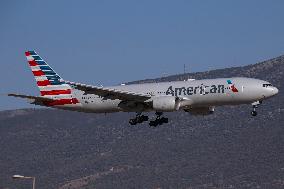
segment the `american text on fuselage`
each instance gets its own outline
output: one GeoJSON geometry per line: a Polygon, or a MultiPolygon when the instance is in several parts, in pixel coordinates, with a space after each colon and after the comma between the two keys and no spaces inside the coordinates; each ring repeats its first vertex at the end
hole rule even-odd
{"type": "Polygon", "coordinates": [[[166,92],[166,95],[179,96],[188,96],[196,94],[204,95],[218,93],[225,93],[225,85],[213,85],[209,86],[202,84],[200,86],[192,87],[194,86],[184,87],[177,87],[169,86],[166,92]]]}

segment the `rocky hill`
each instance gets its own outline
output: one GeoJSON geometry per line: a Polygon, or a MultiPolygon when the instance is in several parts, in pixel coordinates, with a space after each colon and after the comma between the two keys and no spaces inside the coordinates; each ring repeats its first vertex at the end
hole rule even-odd
{"type": "Polygon", "coordinates": [[[247,105],[236,107],[219,107],[213,115],[207,116],[192,116],[186,112],[169,113],[170,123],[156,128],[150,128],[145,124],[133,127],[128,126],[128,119],[132,114],[123,113],[111,114],[88,114],[47,109],[29,109],[0,112],[0,189],[24,189],[30,187],[31,181],[15,180],[10,179],[13,174],[22,174],[28,176],[37,176],[37,188],[45,189],[56,188],[64,189],[123,188],[193,188],[201,189],[228,188],[232,189],[265,188],[279,189],[284,187],[284,110],[283,106],[284,74],[284,55],[277,58],[249,66],[216,70],[205,72],[171,76],[163,78],[141,81],[137,82],[149,82],[177,80],[239,76],[253,77],[267,80],[279,88],[280,92],[277,96],[264,102],[258,110],[259,115],[253,119],[250,115],[251,106],[247,105]]]}

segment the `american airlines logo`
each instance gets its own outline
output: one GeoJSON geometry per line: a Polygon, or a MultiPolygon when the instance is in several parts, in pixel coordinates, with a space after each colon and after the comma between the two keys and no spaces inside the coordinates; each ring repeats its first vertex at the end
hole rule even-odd
{"type": "Polygon", "coordinates": [[[238,92],[238,90],[232,82],[231,80],[227,80],[227,82],[230,86],[230,88],[234,93],[238,92]]]}
{"type": "Polygon", "coordinates": [[[185,87],[175,88],[172,86],[169,87],[166,92],[166,95],[179,96],[188,96],[196,94],[204,95],[218,93],[225,93],[225,86],[223,85],[213,85],[209,86],[202,84],[200,86],[192,87],[185,87]]]}

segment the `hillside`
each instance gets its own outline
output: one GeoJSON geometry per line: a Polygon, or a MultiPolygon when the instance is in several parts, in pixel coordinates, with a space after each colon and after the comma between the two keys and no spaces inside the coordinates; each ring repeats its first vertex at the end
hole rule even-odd
{"type": "Polygon", "coordinates": [[[167,114],[170,119],[170,123],[156,128],[149,128],[146,123],[132,128],[128,124],[128,119],[132,114],[123,113],[109,114],[88,114],[48,109],[28,109],[0,112],[0,189],[23,189],[31,187],[29,181],[12,180],[10,175],[19,174],[37,177],[37,188],[45,189],[56,188],[61,189],[126,188],[184,188],[205,189],[226,188],[235,189],[264,188],[279,189],[284,188],[284,110],[283,106],[284,74],[284,55],[276,58],[249,66],[215,70],[206,72],[178,75],[155,79],[141,81],[137,83],[177,80],[240,76],[251,77],[267,80],[281,90],[277,96],[264,102],[258,110],[259,115],[254,118],[250,116],[251,107],[247,105],[236,107],[219,107],[213,115],[196,117],[184,112],[172,113],[167,114]]]}

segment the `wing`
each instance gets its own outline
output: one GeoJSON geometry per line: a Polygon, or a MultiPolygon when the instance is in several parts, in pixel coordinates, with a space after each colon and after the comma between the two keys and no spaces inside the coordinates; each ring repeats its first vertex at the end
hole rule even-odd
{"type": "Polygon", "coordinates": [[[21,98],[27,99],[32,102],[30,103],[32,104],[41,105],[45,105],[43,104],[47,102],[51,102],[54,100],[49,98],[44,97],[32,96],[29,95],[15,94],[12,93],[7,95],[10,96],[21,98]]]}
{"type": "Polygon", "coordinates": [[[115,99],[130,101],[134,101],[143,102],[151,98],[152,96],[146,94],[127,91],[110,88],[99,87],[90,85],[83,84],[67,81],[65,81],[66,84],[70,84],[71,85],[77,89],[85,92],[85,94],[94,94],[102,97],[106,99],[116,100],[115,99]]]}

